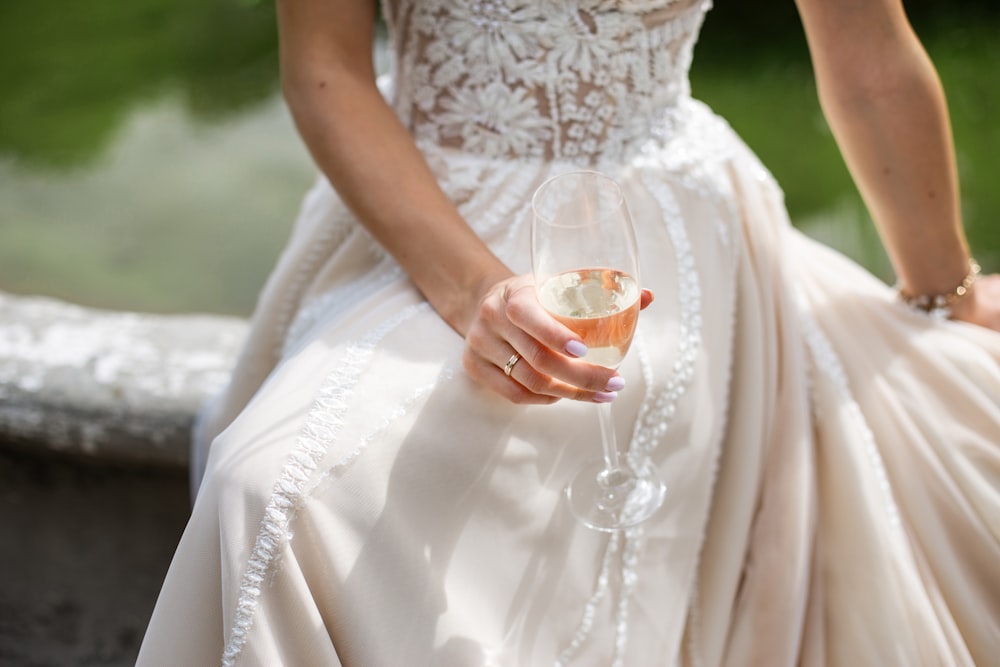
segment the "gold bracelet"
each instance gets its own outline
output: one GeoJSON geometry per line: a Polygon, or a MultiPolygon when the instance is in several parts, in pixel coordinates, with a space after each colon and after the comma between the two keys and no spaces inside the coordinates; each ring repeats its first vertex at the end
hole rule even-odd
{"type": "Polygon", "coordinates": [[[951,317],[952,306],[967,295],[970,289],[980,275],[981,267],[975,259],[970,258],[968,272],[959,285],[949,292],[940,294],[930,295],[925,294],[917,295],[910,295],[897,287],[897,293],[900,300],[907,305],[937,318],[946,319],[951,317]]]}

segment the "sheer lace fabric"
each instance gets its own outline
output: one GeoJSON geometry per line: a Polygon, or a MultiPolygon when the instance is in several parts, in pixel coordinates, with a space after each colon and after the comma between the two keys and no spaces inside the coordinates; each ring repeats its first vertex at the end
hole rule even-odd
{"type": "Polygon", "coordinates": [[[394,34],[394,79],[400,82],[393,105],[420,141],[496,158],[528,158],[561,159],[584,163],[623,158],[635,152],[663,124],[663,115],[690,93],[687,79],[694,42],[708,4],[707,0],[668,0],[657,2],[494,0],[466,2],[389,0],[384,8],[394,34]]]}

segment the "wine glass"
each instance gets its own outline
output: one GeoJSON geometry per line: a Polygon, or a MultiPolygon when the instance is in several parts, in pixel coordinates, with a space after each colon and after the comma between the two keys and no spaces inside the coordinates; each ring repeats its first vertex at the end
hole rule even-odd
{"type": "MultiPolygon", "coordinates": [[[[640,308],[640,292],[637,245],[630,216],[620,186],[611,178],[595,171],[575,171],[554,176],[539,186],[532,199],[532,265],[539,301],[548,312],[580,336],[589,349],[584,360],[614,369],[620,364],[631,344],[640,308]]],[[[633,470],[620,454],[616,441],[610,402],[598,406],[604,458],[584,466],[564,489],[572,512],[584,524],[596,530],[612,531],[638,524],[653,515],[663,503],[666,487],[650,468],[633,470]]]]}

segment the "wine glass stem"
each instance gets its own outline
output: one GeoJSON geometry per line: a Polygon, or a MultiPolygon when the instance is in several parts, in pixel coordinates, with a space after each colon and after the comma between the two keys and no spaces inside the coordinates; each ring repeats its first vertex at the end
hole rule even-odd
{"type": "Polygon", "coordinates": [[[618,477],[622,470],[619,451],[617,445],[614,424],[610,403],[603,403],[598,406],[598,411],[602,440],[605,468],[603,474],[606,479],[618,477]]]}

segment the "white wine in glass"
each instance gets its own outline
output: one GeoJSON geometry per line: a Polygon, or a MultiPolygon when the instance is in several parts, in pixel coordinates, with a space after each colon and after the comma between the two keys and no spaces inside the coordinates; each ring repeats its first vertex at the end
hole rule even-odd
{"type": "MultiPolygon", "coordinates": [[[[539,187],[532,200],[532,263],[540,304],[558,320],[579,335],[588,348],[585,361],[614,369],[620,364],[631,344],[638,318],[641,291],[638,270],[638,252],[631,219],[620,188],[613,179],[594,171],[575,171],[553,177],[539,187]]],[[[650,469],[634,470],[621,457],[616,441],[610,403],[598,406],[604,458],[582,468],[565,488],[571,512],[586,525],[597,530],[612,531],[635,525],[651,517],[663,503],[666,488],[650,469]]]]}
{"type": "Polygon", "coordinates": [[[588,362],[614,368],[620,364],[631,343],[638,317],[640,290],[635,277],[619,270],[602,268],[589,268],[570,271],[548,278],[538,288],[539,301],[555,318],[579,335],[588,348],[585,358],[588,362]]]}

